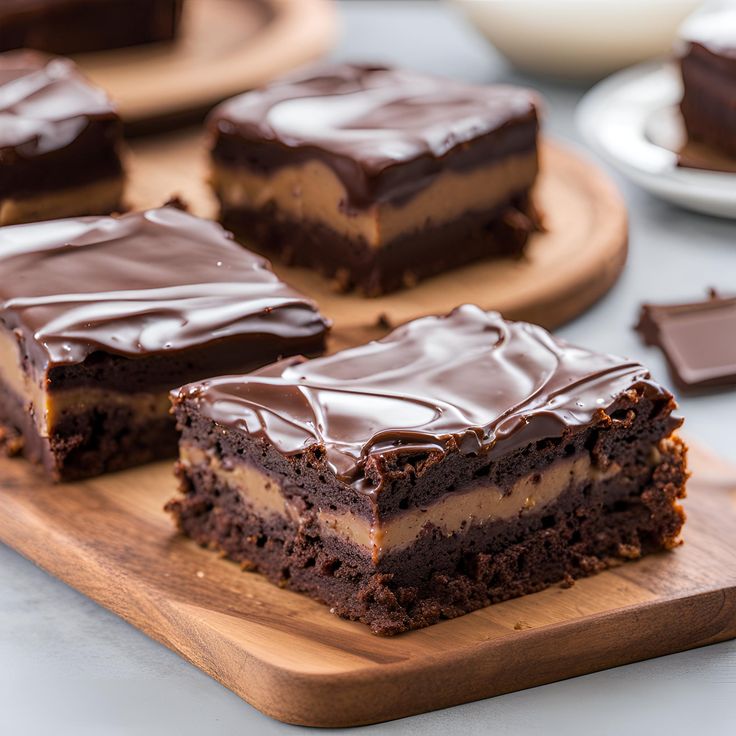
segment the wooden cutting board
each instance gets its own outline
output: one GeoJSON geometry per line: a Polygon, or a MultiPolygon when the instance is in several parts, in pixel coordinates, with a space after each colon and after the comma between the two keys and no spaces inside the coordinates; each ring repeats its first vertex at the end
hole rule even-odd
{"type": "Polygon", "coordinates": [[[338,34],[336,14],[332,0],[186,0],[178,39],[172,43],[148,44],[129,48],[77,55],[75,59],[89,77],[113,97],[128,128],[139,131],[157,123],[180,120],[186,116],[201,116],[216,102],[264,83],[293,68],[317,58],[330,48],[338,34]]]}
{"type": "MultiPolygon", "coordinates": [[[[501,311],[507,318],[528,320],[552,329],[582,312],[609,290],[621,273],[627,254],[627,213],[621,197],[608,177],[585,157],[557,143],[545,139],[541,147],[541,174],[535,197],[544,217],[545,232],[534,235],[522,260],[487,260],[426,280],[415,287],[377,298],[335,292],[329,281],[309,269],[285,267],[276,262],[274,267],[281,277],[318,301],[323,312],[333,320],[337,329],[363,327],[367,337],[378,334],[377,323],[397,325],[420,316],[447,312],[465,301],[501,311]]],[[[181,195],[195,214],[216,218],[217,205],[205,182],[207,170],[205,144],[198,129],[133,141],[128,163],[130,176],[129,199],[132,207],[156,207],[175,194],[181,195]]]]}
{"type": "Polygon", "coordinates": [[[263,712],[286,722],[317,726],[348,726],[383,721],[462,703],[736,637],[736,469],[695,448],[691,455],[693,474],[686,506],[688,516],[683,547],[624,565],[564,589],[558,586],[395,638],[377,638],[362,625],[337,619],[325,606],[279,588],[177,535],[161,506],[175,493],[170,464],[166,462],[78,483],[54,486],[23,460],[0,459],[0,539],[52,573],[116,613],[205,671],[263,712]]]}

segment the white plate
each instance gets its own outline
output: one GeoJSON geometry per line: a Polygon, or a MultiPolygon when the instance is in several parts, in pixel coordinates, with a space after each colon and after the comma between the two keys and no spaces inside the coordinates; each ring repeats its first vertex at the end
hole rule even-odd
{"type": "Polygon", "coordinates": [[[615,74],[596,85],[586,94],[576,110],[577,126],[587,143],[604,159],[640,186],[656,196],[691,210],[736,219],[736,174],[698,170],[678,167],[676,151],[684,139],[684,130],[677,106],[682,93],[680,77],[673,64],[661,63],[640,65],[615,74]]]}

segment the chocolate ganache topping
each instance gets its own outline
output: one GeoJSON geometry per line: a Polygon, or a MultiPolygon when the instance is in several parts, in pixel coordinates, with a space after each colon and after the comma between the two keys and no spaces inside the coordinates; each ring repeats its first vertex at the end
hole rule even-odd
{"type": "Polygon", "coordinates": [[[323,448],[331,468],[343,480],[364,488],[363,469],[371,456],[391,452],[449,451],[456,447],[466,454],[486,452],[494,458],[539,439],[561,436],[566,427],[594,424],[621,393],[636,386],[652,399],[669,401],[672,395],[651,380],[648,371],[640,364],[574,347],[552,337],[545,329],[528,323],[505,321],[499,314],[466,304],[444,317],[427,317],[408,323],[381,340],[311,361],[296,358],[282,361],[245,376],[227,376],[191,384],[173,393],[175,401],[195,401],[198,410],[219,424],[262,436],[284,454],[294,454],[315,446],[323,448]]]}
{"type": "Polygon", "coordinates": [[[26,191],[42,191],[52,184],[62,184],[67,180],[80,178],[80,167],[92,173],[120,174],[120,164],[115,151],[115,143],[122,126],[113,104],[104,91],[90,84],[71,60],[49,57],[30,50],[0,54],[0,196],[26,191]],[[59,171],[37,170],[35,163],[50,164],[55,161],[59,164],[59,171]],[[73,168],[63,169],[64,165],[73,166],[69,154],[74,155],[73,168]]]}
{"type": "Polygon", "coordinates": [[[35,346],[42,351],[41,360],[47,365],[77,364],[97,349],[128,357],[165,353],[245,334],[285,337],[306,337],[324,333],[327,324],[314,303],[279,280],[266,260],[240,247],[219,224],[190,215],[172,206],[118,217],[81,217],[0,228],[0,324],[25,336],[26,347],[35,346]]]}
{"type": "Polygon", "coordinates": [[[75,64],[68,59],[52,58],[30,51],[4,53],[0,67],[0,152],[7,148],[16,148],[19,156],[39,155],[67,145],[89,124],[89,119],[118,119],[114,106],[103,90],[92,85],[79,73],[75,64]]]}
{"type": "Polygon", "coordinates": [[[535,152],[537,128],[536,96],[529,90],[508,86],[480,86],[404,70],[358,65],[335,65],[297,73],[223,103],[210,116],[209,127],[214,136],[213,158],[223,165],[244,165],[260,171],[299,164],[300,160],[320,159],[332,168],[344,184],[353,204],[364,205],[383,198],[408,196],[426,186],[444,167],[471,168],[516,152],[535,152]]]}

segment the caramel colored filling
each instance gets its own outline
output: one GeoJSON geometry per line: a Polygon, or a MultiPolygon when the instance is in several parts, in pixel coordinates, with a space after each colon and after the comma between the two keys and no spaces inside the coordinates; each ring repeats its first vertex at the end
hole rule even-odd
{"type": "Polygon", "coordinates": [[[0,199],[0,226],[73,216],[91,215],[110,212],[120,207],[124,186],[124,179],[120,177],[83,185],[47,192],[28,197],[0,199]]]}
{"type": "MultiPolygon", "coordinates": [[[[479,482],[460,492],[449,493],[425,507],[407,510],[387,520],[364,518],[345,511],[315,508],[317,523],[322,533],[336,535],[366,549],[375,562],[388,553],[410,546],[428,524],[449,536],[475,526],[498,520],[507,520],[543,507],[554,501],[568,487],[587,481],[605,480],[621,472],[616,464],[604,471],[593,466],[588,455],[557,461],[541,473],[533,473],[519,479],[506,494],[493,484],[479,482]]],[[[180,446],[180,458],[185,468],[205,464],[217,478],[240,493],[243,500],[257,516],[279,515],[296,524],[304,523],[298,511],[282,494],[277,479],[243,462],[227,468],[213,454],[189,444],[180,446]]]]}
{"type": "Polygon", "coordinates": [[[138,420],[154,419],[165,417],[170,413],[171,404],[167,390],[159,393],[151,392],[122,393],[102,388],[81,387],[62,391],[55,391],[49,397],[47,403],[47,427],[52,429],[63,413],[84,414],[92,410],[96,407],[114,407],[121,406],[130,409],[138,420]]]}
{"type": "Polygon", "coordinates": [[[280,168],[267,175],[243,167],[233,168],[213,164],[211,183],[217,195],[226,207],[259,210],[273,203],[280,215],[297,222],[319,222],[350,239],[362,239],[372,247],[379,248],[403,234],[452,221],[467,213],[491,210],[503,204],[513,195],[528,190],[534,182],[538,168],[536,152],[532,152],[513,156],[465,172],[448,170],[403,204],[379,203],[357,210],[347,210],[344,204],[349,199],[344,185],[329,166],[317,160],[312,160],[298,166],[280,168]]]}
{"type": "Polygon", "coordinates": [[[144,420],[154,418],[165,417],[170,409],[169,391],[125,393],[113,391],[104,388],[84,387],[48,392],[41,384],[24,371],[21,362],[19,347],[11,333],[0,332],[0,380],[28,405],[33,415],[40,436],[48,437],[59,420],[64,413],[83,414],[98,406],[124,406],[131,409],[137,417],[144,420]]]}
{"type": "Polygon", "coordinates": [[[29,405],[29,410],[33,412],[36,423],[42,436],[47,436],[46,429],[46,417],[48,410],[48,397],[46,392],[39,382],[26,372],[21,365],[21,357],[19,345],[13,333],[5,331],[0,331],[0,380],[19,397],[29,405]]]}

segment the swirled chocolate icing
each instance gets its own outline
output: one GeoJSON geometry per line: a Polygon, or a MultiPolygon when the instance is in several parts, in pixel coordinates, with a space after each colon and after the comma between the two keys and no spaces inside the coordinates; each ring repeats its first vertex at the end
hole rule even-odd
{"type": "Polygon", "coordinates": [[[335,473],[345,481],[359,478],[366,460],[373,455],[392,452],[450,451],[454,447],[465,453],[488,452],[491,458],[540,439],[561,436],[566,428],[593,424],[622,393],[635,386],[652,399],[668,401],[672,395],[651,380],[648,371],[637,363],[575,347],[556,339],[540,327],[526,323],[505,321],[499,314],[466,304],[444,317],[427,317],[408,323],[381,340],[311,361],[288,359],[246,376],[221,377],[182,387],[173,400],[195,402],[198,410],[219,424],[263,437],[284,454],[295,454],[313,446],[321,447],[335,473]]]}
{"type": "Polygon", "coordinates": [[[390,197],[406,197],[425,187],[444,167],[471,168],[512,153],[535,151],[537,127],[536,96],[528,90],[507,86],[480,86],[404,70],[362,65],[337,65],[303,71],[232,99],[217,107],[208,120],[214,138],[213,159],[224,165],[242,165],[261,170],[298,164],[300,160],[318,158],[331,167],[343,182],[353,204],[359,205],[390,197]]]}
{"type": "Polygon", "coordinates": [[[90,84],[70,60],[50,57],[31,51],[17,51],[0,55],[0,197],[30,190],[37,192],[90,178],[99,174],[120,175],[121,169],[116,149],[118,139],[122,138],[122,126],[113,104],[104,91],[90,84]]]}
{"type": "Polygon", "coordinates": [[[219,224],[192,216],[172,206],[116,217],[82,217],[0,228],[0,325],[20,332],[26,345],[40,353],[36,357],[47,365],[75,365],[97,350],[127,357],[164,354],[240,335],[255,335],[302,338],[325,333],[327,324],[314,303],[279,280],[267,261],[238,246],[219,224]]]}

